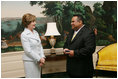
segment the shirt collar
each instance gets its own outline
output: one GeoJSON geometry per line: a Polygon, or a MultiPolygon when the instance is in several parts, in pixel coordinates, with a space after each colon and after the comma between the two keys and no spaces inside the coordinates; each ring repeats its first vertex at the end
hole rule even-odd
{"type": "Polygon", "coordinates": [[[78,33],[84,26],[84,24],[81,28],[76,31],[74,31],[74,33],[78,33]]]}
{"type": "MultiPolygon", "coordinates": [[[[28,35],[28,33],[32,33],[31,30],[30,30],[27,28],[25,28],[25,31],[28,35]]],[[[34,33],[35,33],[34,29],[33,32],[34,33]]]]}
{"type": "Polygon", "coordinates": [[[32,31],[27,28],[24,29],[24,30],[26,34],[30,36],[30,38],[32,38],[40,41],[39,37],[36,31],[34,29],[32,34],[32,32],[30,32],[32,31]]]}

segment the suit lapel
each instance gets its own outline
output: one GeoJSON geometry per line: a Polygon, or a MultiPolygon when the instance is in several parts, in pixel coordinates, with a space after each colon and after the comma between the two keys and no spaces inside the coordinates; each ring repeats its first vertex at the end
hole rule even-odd
{"type": "Polygon", "coordinates": [[[70,37],[72,39],[74,33],[74,29],[73,31],[72,29],[70,37]]]}
{"type": "Polygon", "coordinates": [[[28,36],[30,38],[37,40],[39,40],[37,33],[33,30],[34,34],[28,29],[26,27],[25,32],[28,36]]]}
{"type": "Polygon", "coordinates": [[[39,41],[40,41],[38,36],[35,31],[34,34],[32,33],[29,38],[39,41]]]}
{"type": "Polygon", "coordinates": [[[69,34],[69,41],[71,44],[71,40],[73,36],[74,32],[74,30],[71,30],[69,34]]]}

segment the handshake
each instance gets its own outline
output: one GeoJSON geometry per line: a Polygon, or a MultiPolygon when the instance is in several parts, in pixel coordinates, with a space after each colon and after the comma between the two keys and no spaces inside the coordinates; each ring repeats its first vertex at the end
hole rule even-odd
{"type": "Polygon", "coordinates": [[[63,50],[64,54],[68,54],[70,57],[74,56],[74,50],[65,49],[63,50]]]}

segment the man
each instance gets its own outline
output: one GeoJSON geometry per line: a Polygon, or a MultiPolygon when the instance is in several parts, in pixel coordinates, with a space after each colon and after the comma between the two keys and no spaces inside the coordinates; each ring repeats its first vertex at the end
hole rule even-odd
{"type": "Polygon", "coordinates": [[[92,54],[94,53],[96,45],[95,42],[95,36],[93,31],[86,27],[83,23],[83,19],[81,15],[74,15],[72,18],[71,23],[72,27],[72,31],[69,34],[63,48],[64,48],[64,54],[68,55],[67,56],[67,73],[68,73],[70,77],[75,78],[92,78],[93,76],[93,72],[94,68],[93,67],[93,63],[92,54]]]}

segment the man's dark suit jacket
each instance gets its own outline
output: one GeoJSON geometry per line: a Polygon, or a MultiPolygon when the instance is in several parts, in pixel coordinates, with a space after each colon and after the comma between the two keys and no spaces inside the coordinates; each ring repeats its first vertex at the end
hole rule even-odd
{"type": "Polygon", "coordinates": [[[67,73],[68,71],[69,75],[74,76],[93,76],[93,69],[94,71],[93,65],[93,61],[92,54],[94,53],[96,46],[95,41],[95,37],[94,32],[85,26],[77,33],[77,34],[73,40],[72,42],[71,40],[73,36],[74,30],[71,31],[67,37],[67,39],[65,43],[63,48],[67,48],[71,50],[74,50],[74,55],[73,57],[69,57],[67,54],[67,73]]]}

